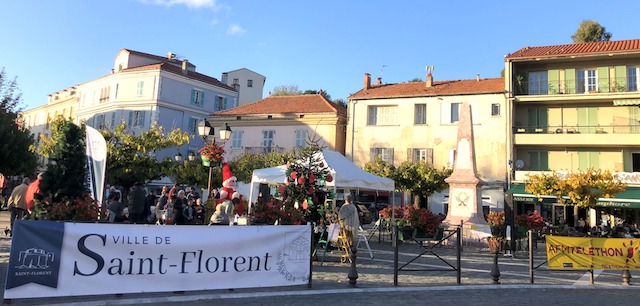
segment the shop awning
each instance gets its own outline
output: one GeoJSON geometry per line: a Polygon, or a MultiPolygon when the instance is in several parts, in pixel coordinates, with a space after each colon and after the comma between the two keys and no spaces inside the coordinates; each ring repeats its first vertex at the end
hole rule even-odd
{"type": "MultiPolygon", "coordinates": [[[[601,207],[631,208],[640,208],[640,187],[627,187],[625,191],[619,194],[614,198],[600,198],[596,205],[596,206],[601,207]]],[[[538,202],[538,199],[532,194],[525,192],[525,184],[515,184],[506,192],[512,194],[514,201],[521,202],[538,202]]],[[[542,196],[542,203],[556,203],[557,199],[552,196],[542,196]]]]}
{"type": "Polygon", "coordinates": [[[640,105],[640,99],[615,99],[614,98],[613,103],[615,106],[623,106],[636,105],[640,105]]]}

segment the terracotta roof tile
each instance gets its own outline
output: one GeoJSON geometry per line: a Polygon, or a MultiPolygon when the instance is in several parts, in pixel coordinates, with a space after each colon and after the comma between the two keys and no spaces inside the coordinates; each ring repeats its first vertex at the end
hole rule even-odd
{"type": "Polygon", "coordinates": [[[488,78],[484,79],[439,81],[434,81],[432,87],[426,87],[425,82],[412,82],[392,84],[372,85],[368,90],[362,89],[350,96],[349,99],[363,99],[386,98],[439,96],[473,94],[496,93],[503,92],[505,88],[504,78],[488,78]]]}
{"type": "Polygon", "coordinates": [[[191,71],[187,71],[186,76],[183,72],[181,67],[178,67],[169,63],[163,62],[161,63],[153,64],[123,69],[123,71],[139,71],[159,69],[170,72],[175,74],[184,75],[189,78],[197,80],[213,85],[230,90],[235,91],[235,89],[221,82],[215,78],[199,73],[191,71]]]}
{"type": "Polygon", "coordinates": [[[526,47],[519,50],[506,56],[505,59],[529,58],[534,57],[538,58],[547,57],[554,57],[584,54],[605,54],[629,52],[631,51],[640,52],[640,39],[636,39],[632,40],[608,41],[571,44],[550,46],[530,47],[526,47]]]}
{"type": "Polygon", "coordinates": [[[212,116],[223,116],[232,115],[237,116],[241,115],[276,114],[297,114],[320,113],[335,113],[346,116],[346,109],[329,101],[320,94],[309,94],[307,95],[273,96],[229,110],[213,113],[212,116]]]}

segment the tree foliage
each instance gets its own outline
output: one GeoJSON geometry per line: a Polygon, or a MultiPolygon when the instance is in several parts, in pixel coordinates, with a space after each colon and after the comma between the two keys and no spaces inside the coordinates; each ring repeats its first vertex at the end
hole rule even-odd
{"type": "Polygon", "coordinates": [[[189,138],[188,133],[183,132],[179,129],[175,129],[165,134],[163,127],[153,123],[149,130],[136,133],[128,129],[126,123],[124,122],[115,127],[115,131],[105,130],[100,130],[107,143],[107,158],[106,179],[109,184],[124,186],[126,191],[136,182],[144,182],[159,179],[167,172],[166,169],[174,166],[171,157],[161,161],[157,160],[155,153],[161,150],[174,147],[177,147],[189,142],[189,138]]]}
{"type": "Polygon", "coordinates": [[[375,175],[379,176],[393,179],[396,170],[394,166],[390,164],[383,160],[380,156],[376,156],[375,160],[364,165],[364,170],[375,175]]]}
{"type": "Polygon", "coordinates": [[[52,203],[59,203],[66,200],[81,199],[86,190],[86,176],[87,172],[86,163],[86,150],[84,126],[80,127],[69,121],[58,122],[57,133],[54,138],[55,143],[51,150],[49,157],[49,163],[40,184],[40,188],[41,192],[45,197],[50,198],[52,203]]]}
{"type": "Polygon", "coordinates": [[[593,20],[583,20],[576,31],[571,37],[574,43],[596,42],[603,41],[609,41],[612,36],[611,32],[606,32],[606,29],[597,22],[593,20]]]}
{"type": "Polygon", "coordinates": [[[271,95],[274,96],[282,96],[295,95],[299,95],[303,92],[299,90],[297,85],[280,85],[282,86],[277,86],[272,90],[271,95]]]}
{"type": "Polygon", "coordinates": [[[411,82],[422,82],[424,81],[420,78],[418,77],[416,77],[412,79],[407,82],[413,83],[411,82]]]}
{"type": "Polygon", "coordinates": [[[594,207],[600,198],[611,198],[622,192],[626,189],[626,184],[616,179],[610,171],[590,168],[586,171],[572,172],[562,176],[554,171],[550,174],[530,175],[525,186],[525,191],[534,195],[542,202],[542,195],[547,195],[554,196],[558,199],[558,203],[563,203],[567,202],[582,208],[594,207]],[[569,199],[564,199],[565,195],[569,199]]]}
{"type": "MultiPolygon", "coordinates": [[[[195,158],[192,162],[186,159],[168,168],[166,175],[172,178],[173,182],[181,185],[198,186],[206,189],[208,181],[209,167],[203,166],[201,158],[195,158]]],[[[221,172],[219,168],[214,168],[212,171],[212,187],[221,186],[221,172]]]]}
{"type": "Polygon", "coordinates": [[[16,79],[11,80],[7,80],[4,68],[0,71],[0,171],[5,175],[32,175],[37,166],[37,156],[28,149],[33,145],[34,140],[30,132],[25,126],[21,124],[22,120],[18,113],[21,100],[21,96],[17,84],[16,79]]]}

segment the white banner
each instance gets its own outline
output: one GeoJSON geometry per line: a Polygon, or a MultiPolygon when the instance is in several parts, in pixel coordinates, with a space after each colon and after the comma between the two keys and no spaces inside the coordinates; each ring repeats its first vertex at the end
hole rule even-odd
{"type": "Polygon", "coordinates": [[[4,294],[4,299],[127,293],[160,292],[302,285],[309,283],[310,271],[311,228],[305,225],[295,226],[181,226],[65,223],[42,221],[20,221],[15,222],[13,239],[4,294]]]}
{"type": "Polygon", "coordinates": [[[103,201],[107,151],[106,142],[102,134],[98,131],[90,126],[86,126],[86,149],[88,173],[88,180],[89,188],[92,194],[93,199],[98,201],[101,205],[103,201]]]}

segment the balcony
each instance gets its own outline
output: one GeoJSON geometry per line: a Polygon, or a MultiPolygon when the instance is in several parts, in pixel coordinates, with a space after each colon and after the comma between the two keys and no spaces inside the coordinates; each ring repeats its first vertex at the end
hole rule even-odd
{"type": "Polygon", "coordinates": [[[282,153],[286,151],[285,148],[277,146],[267,147],[260,146],[258,147],[244,147],[244,153],[249,154],[257,154],[274,152],[278,153],[282,153]]]}
{"type": "Polygon", "coordinates": [[[640,134],[640,125],[611,125],[609,126],[550,126],[544,127],[516,126],[513,131],[515,145],[533,145],[566,146],[596,145],[605,146],[638,146],[637,137],[628,137],[640,134]]]}
{"type": "Polygon", "coordinates": [[[608,78],[594,79],[595,83],[586,84],[583,79],[582,81],[575,80],[552,82],[542,81],[544,82],[534,81],[515,81],[513,86],[516,95],[548,95],[571,94],[587,94],[610,93],[639,93],[638,85],[633,79],[630,83],[628,78],[618,78],[612,79],[608,78]]]}

